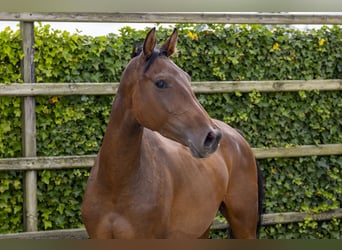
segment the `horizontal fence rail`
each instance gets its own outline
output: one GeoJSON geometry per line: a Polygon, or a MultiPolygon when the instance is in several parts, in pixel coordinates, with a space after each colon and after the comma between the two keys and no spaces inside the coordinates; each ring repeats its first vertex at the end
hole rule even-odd
{"type": "Polygon", "coordinates": [[[126,23],[222,23],[227,24],[231,23],[240,24],[342,24],[342,14],[300,14],[296,13],[292,14],[284,13],[203,13],[190,12],[192,13],[180,12],[170,12],[134,13],[51,13],[18,13],[0,12],[0,20],[7,21],[33,21],[60,22],[103,22],[126,23]]]}
{"type": "MultiPolygon", "coordinates": [[[[261,217],[261,225],[265,226],[270,225],[281,224],[285,224],[304,221],[308,219],[316,221],[320,221],[329,220],[335,218],[342,218],[342,208],[338,208],[333,210],[319,213],[297,212],[275,213],[263,214],[261,217]]],[[[216,230],[219,229],[224,229],[228,227],[229,226],[225,223],[220,222],[216,220],[214,220],[211,228],[216,230]]]]}
{"type": "MultiPolygon", "coordinates": [[[[41,157],[6,158],[0,159],[0,171],[19,170],[33,170],[56,169],[90,168],[93,165],[96,155],[83,155],[79,156],[63,156],[41,157]]],[[[256,148],[252,148],[257,159],[274,158],[284,158],[299,157],[312,156],[335,155],[342,155],[342,144],[326,144],[324,145],[309,145],[288,147],[266,148],[268,149],[256,148]]]]}
{"type": "MultiPolygon", "coordinates": [[[[295,222],[299,222],[307,220],[322,221],[327,220],[342,218],[342,207],[334,210],[318,213],[297,212],[277,213],[263,214],[261,218],[261,225],[263,226],[279,224],[286,224],[295,222]]],[[[78,229],[74,229],[52,230],[36,232],[13,233],[7,234],[0,234],[0,239],[87,239],[88,237],[86,230],[83,227],[78,229]]],[[[214,220],[211,228],[213,230],[221,230],[226,229],[230,226],[226,223],[214,220]]]]}
{"type": "MultiPolygon", "coordinates": [[[[285,80],[263,81],[214,81],[192,82],[192,87],[195,93],[218,93],[241,92],[249,92],[253,91],[268,92],[279,92],[302,91],[307,91],[316,90],[323,91],[342,90],[342,79],[333,79],[331,80],[285,80]]],[[[33,84],[27,83],[22,83],[6,84],[0,83],[0,96],[41,96],[54,95],[58,96],[67,95],[112,95],[116,93],[119,85],[116,81],[115,83],[37,83],[33,84]]]]}
{"type": "MultiPolygon", "coordinates": [[[[101,22],[124,23],[202,23],[225,24],[327,24],[342,24],[342,15],[338,13],[324,14],[255,13],[165,13],[67,13],[18,13],[0,12],[0,21],[20,21],[22,27],[32,24],[37,21],[48,22],[101,22]]],[[[192,88],[197,93],[222,93],[258,91],[263,92],[308,91],[316,90],[321,91],[342,91],[342,79],[326,80],[262,81],[222,81],[192,82],[192,88]]],[[[32,83],[24,79],[24,83],[0,84],[0,96],[15,96],[27,98],[38,96],[93,95],[114,95],[117,91],[119,83],[32,83]]],[[[24,157],[20,158],[6,158],[0,159],[0,171],[14,170],[27,172],[48,169],[63,169],[88,168],[92,166],[96,155],[83,155],[79,156],[24,157]]],[[[288,147],[266,148],[252,148],[257,159],[271,158],[316,156],[323,155],[342,155],[342,144],[328,144],[324,145],[309,145],[288,147]]],[[[262,225],[270,225],[304,221],[308,219],[317,221],[338,218],[342,218],[342,207],[334,210],[315,214],[300,212],[291,212],[262,215],[262,225]]],[[[58,230],[9,234],[0,234],[0,239],[47,239],[51,238],[66,239],[83,239],[89,237],[84,229],[76,229],[58,230]]],[[[224,229],[229,226],[225,223],[214,221],[212,229],[224,229]]],[[[23,188],[36,192],[37,186],[28,185],[23,188]]],[[[30,70],[34,73],[34,68],[24,66],[24,72],[30,70]]],[[[31,39],[33,35],[29,37],[21,37],[25,40],[31,39]]],[[[25,209],[31,204],[26,204],[25,209]]]]}

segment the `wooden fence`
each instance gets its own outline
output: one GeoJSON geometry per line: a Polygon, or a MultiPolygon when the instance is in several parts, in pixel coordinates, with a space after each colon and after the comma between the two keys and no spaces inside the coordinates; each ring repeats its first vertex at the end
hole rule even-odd
{"type": "MultiPolygon", "coordinates": [[[[233,23],[286,24],[342,24],[342,15],[338,14],[323,15],[319,14],[300,14],[264,13],[260,14],[250,13],[10,13],[0,12],[0,21],[20,21],[21,34],[23,41],[22,45],[24,56],[22,68],[23,84],[0,84],[0,96],[22,96],[22,144],[23,158],[14,158],[0,159],[0,171],[15,170],[21,170],[25,171],[24,186],[24,221],[25,233],[0,235],[0,239],[13,238],[86,238],[85,229],[74,229],[37,232],[37,171],[45,169],[63,169],[70,168],[91,167],[94,161],[95,155],[40,157],[36,157],[36,137],[35,96],[53,95],[57,96],[64,95],[102,95],[115,94],[119,83],[35,83],[33,58],[34,54],[33,48],[34,22],[38,21],[63,22],[85,22],[148,23],[233,23]]],[[[238,91],[243,92],[249,92],[255,90],[262,92],[274,92],[308,90],[319,90],[323,91],[342,90],[342,79],[335,80],[287,81],[270,81],[196,82],[192,83],[193,88],[196,93],[217,93],[238,91]]],[[[258,159],[263,158],[296,157],[316,155],[342,155],[342,144],[332,144],[328,145],[306,145],[287,148],[252,148],[258,159]]],[[[332,218],[342,218],[342,208],[318,214],[299,213],[293,212],[273,214],[264,214],[262,218],[262,225],[302,221],[309,217],[315,220],[328,220],[332,218]]],[[[214,222],[213,228],[224,228],[228,226],[214,222]]]]}

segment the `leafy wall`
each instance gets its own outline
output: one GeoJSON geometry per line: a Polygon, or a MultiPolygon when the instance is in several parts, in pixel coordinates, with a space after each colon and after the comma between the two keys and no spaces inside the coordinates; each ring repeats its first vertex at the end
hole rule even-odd
{"type": "MultiPolygon", "coordinates": [[[[342,29],[336,26],[309,31],[300,31],[278,26],[269,29],[260,25],[233,25],[226,27],[219,25],[178,25],[179,31],[178,55],[174,59],[177,64],[192,76],[193,81],[218,80],[244,80],[331,79],[342,78],[342,29]]],[[[222,120],[242,130],[253,147],[271,147],[296,145],[342,143],[342,100],[340,91],[319,92],[261,93],[254,91],[249,93],[197,95],[199,99],[211,116],[222,120]]],[[[48,26],[36,26],[35,49],[36,82],[119,82],[121,72],[129,60],[133,46],[143,40],[147,31],[137,31],[130,28],[122,29],[120,35],[111,35],[104,37],[93,37],[53,30],[48,26]]],[[[259,161],[265,177],[265,213],[296,211],[323,211],[341,207],[342,193],[342,156],[313,157],[285,159],[267,159],[259,161]]],[[[37,156],[81,155],[97,153],[108,119],[113,96],[50,96],[37,98],[37,156]]],[[[50,229],[73,228],[82,226],[80,208],[85,184],[89,170],[76,170],[39,171],[38,189],[39,229],[50,229]]],[[[23,232],[22,209],[23,195],[22,172],[18,171],[0,172],[0,222],[0,232],[23,232]]],[[[0,97],[0,158],[21,157],[21,144],[20,97],[0,97]]],[[[322,222],[306,221],[302,223],[262,227],[262,238],[341,238],[341,220],[335,220],[322,222]]],[[[7,29],[0,33],[0,82],[9,83],[20,82],[20,61],[22,57],[19,33],[7,29]]],[[[171,33],[171,29],[158,28],[158,37],[161,42],[171,33]]],[[[213,233],[211,237],[221,237],[224,232],[213,233]]]]}

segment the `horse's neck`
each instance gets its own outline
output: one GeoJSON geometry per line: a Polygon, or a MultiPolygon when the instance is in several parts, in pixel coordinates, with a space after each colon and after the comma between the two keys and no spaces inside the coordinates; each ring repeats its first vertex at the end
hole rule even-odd
{"type": "Polygon", "coordinates": [[[113,105],[106,133],[103,139],[102,146],[99,155],[99,167],[98,171],[102,178],[106,178],[112,182],[119,183],[120,181],[124,182],[137,167],[140,160],[140,156],[141,144],[143,129],[137,122],[126,105],[123,98],[118,95],[113,104],[113,105]]]}

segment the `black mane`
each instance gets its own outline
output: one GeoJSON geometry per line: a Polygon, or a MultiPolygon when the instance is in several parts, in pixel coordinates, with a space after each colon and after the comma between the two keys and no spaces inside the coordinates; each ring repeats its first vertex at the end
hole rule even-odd
{"type": "Polygon", "coordinates": [[[131,59],[137,56],[142,52],[143,48],[143,44],[136,44],[133,48],[131,55],[131,59]]]}
{"type": "MultiPolygon", "coordinates": [[[[167,54],[166,51],[160,48],[156,48],[149,58],[148,58],[144,67],[144,72],[146,72],[153,63],[157,57],[165,55],[164,56],[168,55],[167,54]]],[[[141,43],[140,45],[134,46],[131,56],[131,58],[133,58],[141,54],[141,53],[143,49],[143,45],[141,43]]]]}

